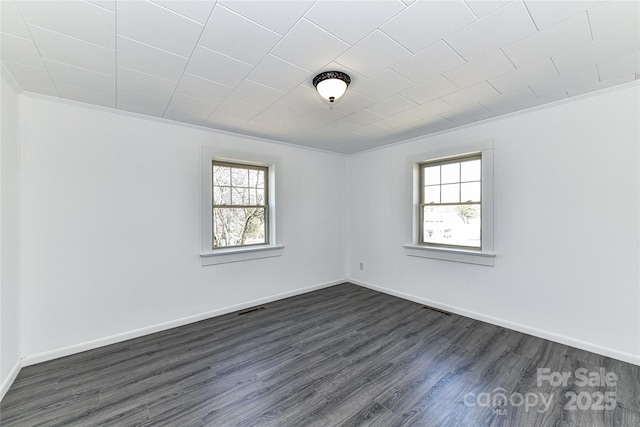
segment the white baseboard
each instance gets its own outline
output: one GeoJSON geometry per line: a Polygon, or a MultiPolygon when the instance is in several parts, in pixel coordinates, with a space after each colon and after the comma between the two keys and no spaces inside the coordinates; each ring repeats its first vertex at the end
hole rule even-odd
{"type": "Polygon", "coordinates": [[[118,334],[98,339],[24,357],[21,362],[22,366],[28,366],[89,350],[162,331],[241,310],[263,304],[295,296],[347,282],[346,278],[289,291],[275,295],[246,302],[187,317],[118,334]]]}
{"type": "Polygon", "coordinates": [[[640,355],[623,352],[596,344],[571,337],[513,322],[503,319],[453,306],[397,291],[380,286],[350,278],[349,277],[348,282],[377,291],[422,304],[467,317],[500,326],[513,330],[591,352],[622,361],[640,366],[640,355]]]}
{"type": "Polygon", "coordinates": [[[21,360],[18,360],[12,369],[7,377],[0,386],[0,402],[2,400],[9,389],[15,380],[19,373],[22,366],[21,360]]]}

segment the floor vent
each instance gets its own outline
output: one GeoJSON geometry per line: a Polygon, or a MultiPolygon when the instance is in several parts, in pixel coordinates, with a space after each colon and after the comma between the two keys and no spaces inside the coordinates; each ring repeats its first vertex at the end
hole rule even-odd
{"type": "Polygon", "coordinates": [[[426,310],[427,310],[439,313],[447,316],[451,316],[452,314],[448,312],[435,308],[427,306],[423,306],[422,308],[426,310]]]}
{"type": "Polygon", "coordinates": [[[263,306],[259,307],[250,308],[242,311],[240,311],[236,314],[239,316],[240,316],[255,312],[258,311],[263,310],[266,308],[263,306]]]}

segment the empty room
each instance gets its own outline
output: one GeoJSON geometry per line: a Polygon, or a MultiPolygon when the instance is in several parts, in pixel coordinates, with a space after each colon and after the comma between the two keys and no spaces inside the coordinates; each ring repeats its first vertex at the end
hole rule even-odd
{"type": "Polygon", "coordinates": [[[122,0],[0,1],[1,116],[0,138],[0,426],[279,426],[421,426],[640,426],[640,1],[446,0],[272,0],[164,1],[122,0]]]}

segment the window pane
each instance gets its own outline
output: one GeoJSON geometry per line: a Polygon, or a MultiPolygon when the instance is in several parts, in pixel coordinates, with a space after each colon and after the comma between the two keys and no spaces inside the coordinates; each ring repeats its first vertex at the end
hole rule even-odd
{"type": "Polygon", "coordinates": [[[249,205],[250,200],[249,195],[249,189],[247,188],[232,187],[232,205],[249,205]]]}
{"type": "Polygon", "coordinates": [[[466,161],[461,163],[461,181],[465,182],[466,181],[481,181],[481,163],[480,158],[476,160],[466,161]]]}
{"type": "Polygon", "coordinates": [[[227,186],[231,184],[230,178],[231,176],[231,168],[214,165],[213,168],[213,184],[216,185],[227,186]]]}
{"type": "Polygon", "coordinates": [[[423,167],[423,185],[429,185],[440,184],[440,166],[433,166],[429,167],[423,167]]]}
{"type": "Polygon", "coordinates": [[[480,248],[481,227],[480,205],[453,205],[451,206],[427,206],[423,207],[423,242],[434,244],[480,248]]]}
{"type": "Polygon", "coordinates": [[[230,187],[226,187],[214,186],[213,189],[213,196],[214,204],[219,205],[227,205],[231,204],[231,194],[230,187]]]}
{"type": "Polygon", "coordinates": [[[439,185],[436,185],[432,186],[428,186],[424,188],[424,196],[423,203],[427,204],[430,203],[440,203],[440,187],[439,185]]]}
{"type": "Polygon", "coordinates": [[[467,202],[471,201],[473,202],[477,202],[481,201],[481,182],[471,182],[469,183],[465,183],[461,184],[461,202],[467,202]]]}
{"type": "Polygon", "coordinates": [[[267,243],[265,222],[266,212],[266,208],[214,208],[213,213],[213,248],[232,246],[236,246],[267,243]]]}
{"type": "Polygon", "coordinates": [[[460,202],[460,184],[450,184],[446,185],[441,185],[441,203],[456,203],[460,202]]]}
{"type": "Polygon", "coordinates": [[[254,188],[263,188],[264,186],[264,181],[263,176],[264,172],[260,170],[249,170],[249,187],[254,188]]]}
{"type": "Polygon", "coordinates": [[[460,163],[452,163],[450,164],[446,164],[441,166],[441,179],[443,184],[450,183],[455,183],[460,181],[460,163]]]}
{"type": "Polygon", "coordinates": [[[265,190],[263,189],[257,189],[256,192],[256,196],[255,203],[259,205],[263,205],[266,204],[265,195],[265,190]]]}
{"type": "Polygon", "coordinates": [[[232,180],[232,186],[248,187],[249,183],[248,175],[249,169],[232,168],[231,172],[232,180]]]}

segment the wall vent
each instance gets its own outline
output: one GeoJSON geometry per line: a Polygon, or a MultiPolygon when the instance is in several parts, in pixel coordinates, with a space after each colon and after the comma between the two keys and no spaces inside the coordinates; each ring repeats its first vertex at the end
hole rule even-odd
{"type": "Polygon", "coordinates": [[[451,316],[453,314],[439,309],[428,306],[423,306],[422,308],[426,310],[427,310],[439,313],[447,316],[451,316]]]}
{"type": "Polygon", "coordinates": [[[244,315],[258,311],[266,309],[264,306],[260,306],[262,307],[255,307],[244,310],[237,312],[237,315],[240,316],[244,315]]]}

